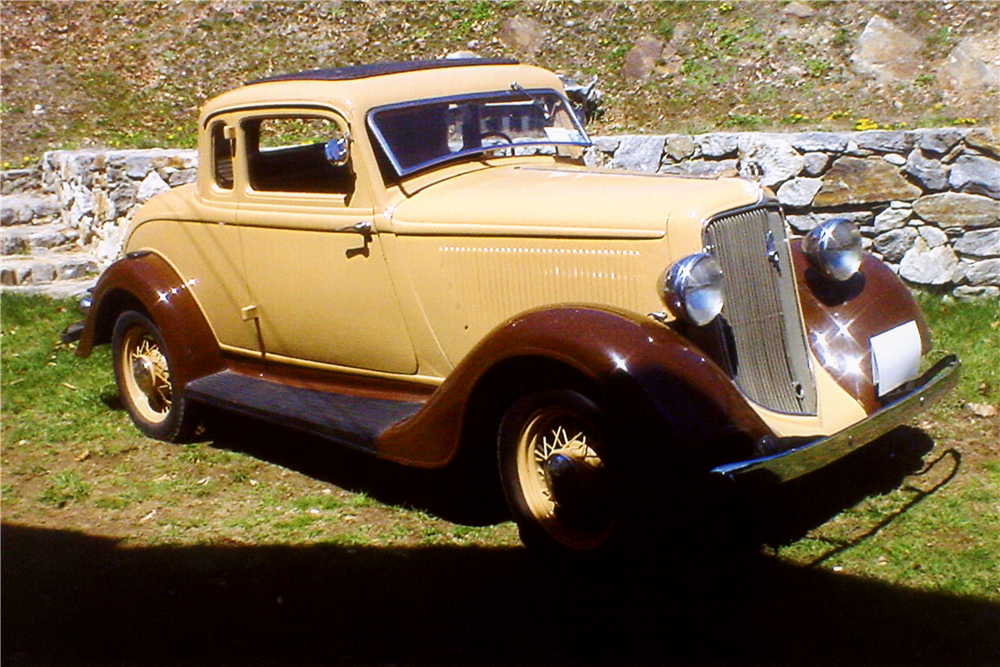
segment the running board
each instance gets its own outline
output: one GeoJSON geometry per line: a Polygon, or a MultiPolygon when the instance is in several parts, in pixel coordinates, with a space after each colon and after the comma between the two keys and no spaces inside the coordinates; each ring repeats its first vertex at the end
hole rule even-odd
{"type": "Polygon", "coordinates": [[[244,375],[226,370],[189,382],[185,388],[185,398],[319,436],[339,444],[375,453],[378,438],[390,427],[410,417],[423,407],[422,403],[398,401],[331,393],[286,385],[244,375]]]}

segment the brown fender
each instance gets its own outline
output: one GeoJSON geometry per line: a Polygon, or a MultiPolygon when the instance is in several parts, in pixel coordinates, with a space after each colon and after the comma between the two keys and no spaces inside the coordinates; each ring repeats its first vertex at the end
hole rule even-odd
{"type": "MultiPolygon", "coordinates": [[[[666,325],[627,311],[595,306],[567,306],[534,310],[512,318],[492,332],[466,356],[418,414],[383,434],[378,443],[378,455],[413,465],[435,467],[447,464],[462,445],[463,428],[484,417],[479,412],[506,408],[496,403],[538,387],[554,369],[566,369],[598,393],[597,399],[626,427],[635,429],[640,421],[645,433],[662,442],[702,451],[699,457],[724,458],[718,442],[739,443],[738,451],[747,451],[755,440],[772,432],[746,402],[727,375],[699,349],[666,325]],[[520,370],[517,376],[505,376],[500,369],[516,364],[520,370]],[[506,392],[490,385],[503,381],[506,392]],[[705,454],[711,446],[717,454],[705,454]]],[[[486,428],[483,433],[494,440],[472,445],[495,448],[495,434],[486,428]]]]}
{"type": "Polygon", "coordinates": [[[905,284],[886,265],[870,255],[865,254],[858,274],[842,283],[824,277],[810,266],[801,248],[801,239],[790,242],[802,310],[811,349],[841,387],[856,399],[869,414],[882,407],[873,380],[870,338],[909,321],[916,321],[921,337],[923,354],[930,350],[930,334],[920,309],[905,284]],[[848,374],[837,368],[835,358],[855,357],[861,360],[860,373],[848,374]]]}
{"type": "Polygon", "coordinates": [[[94,290],[91,307],[76,352],[79,356],[88,357],[94,345],[110,343],[115,321],[124,310],[138,310],[146,313],[160,329],[173,363],[173,380],[179,387],[194,379],[223,369],[225,365],[215,337],[189,287],[163,258],[151,252],[131,253],[110,266],[101,276],[94,290]]]}

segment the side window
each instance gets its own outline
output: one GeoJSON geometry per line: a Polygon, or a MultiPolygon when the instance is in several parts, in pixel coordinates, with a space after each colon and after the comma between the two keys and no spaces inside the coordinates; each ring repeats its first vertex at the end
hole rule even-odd
{"type": "Polygon", "coordinates": [[[218,122],[213,125],[211,132],[213,163],[213,172],[215,181],[219,188],[228,189],[233,189],[233,168],[234,140],[232,136],[232,130],[222,122],[218,122]]]}
{"type": "Polygon", "coordinates": [[[249,178],[251,187],[258,191],[325,193],[349,195],[353,193],[355,176],[348,163],[336,164],[327,145],[332,141],[344,139],[346,133],[337,123],[327,118],[312,116],[282,116],[247,119],[242,125],[247,144],[249,178]]]}

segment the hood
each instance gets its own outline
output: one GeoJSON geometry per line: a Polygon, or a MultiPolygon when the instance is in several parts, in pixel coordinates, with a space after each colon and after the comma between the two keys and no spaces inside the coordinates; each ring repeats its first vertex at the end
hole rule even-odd
{"type": "Polygon", "coordinates": [[[754,204],[762,198],[762,189],[753,182],[730,178],[716,179],[692,178],[613,170],[590,170],[574,166],[522,164],[486,167],[453,175],[420,188],[396,204],[391,214],[394,232],[398,234],[470,234],[494,236],[538,236],[616,238],[658,238],[664,236],[669,223],[672,233],[681,231],[677,226],[692,228],[699,235],[701,223],[708,217],[722,211],[754,204]]]}

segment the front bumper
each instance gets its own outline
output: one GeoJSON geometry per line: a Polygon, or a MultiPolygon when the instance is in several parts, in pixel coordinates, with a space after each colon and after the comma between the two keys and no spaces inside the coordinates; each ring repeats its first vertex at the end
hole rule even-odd
{"type": "Polygon", "coordinates": [[[842,431],[777,454],[718,466],[711,471],[712,476],[741,484],[762,485],[787,481],[819,469],[873,441],[896,427],[906,423],[915,415],[946,393],[956,384],[959,377],[960,360],[954,355],[949,355],[937,363],[923,375],[909,383],[895,398],[864,420],[842,431]]]}

